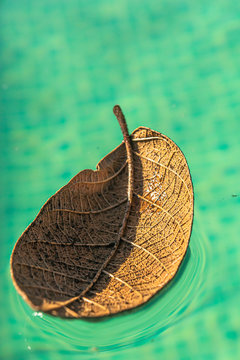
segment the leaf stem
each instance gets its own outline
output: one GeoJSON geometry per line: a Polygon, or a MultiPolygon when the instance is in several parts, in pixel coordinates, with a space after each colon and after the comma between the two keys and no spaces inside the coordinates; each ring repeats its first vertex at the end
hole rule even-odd
{"type": "Polygon", "coordinates": [[[128,170],[128,200],[130,203],[132,202],[133,192],[134,175],[133,160],[132,150],[131,141],[129,134],[125,117],[119,105],[115,105],[113,109],[113,111],[117,119],[121,129],[123,136],[127,154],[128,170]]]}

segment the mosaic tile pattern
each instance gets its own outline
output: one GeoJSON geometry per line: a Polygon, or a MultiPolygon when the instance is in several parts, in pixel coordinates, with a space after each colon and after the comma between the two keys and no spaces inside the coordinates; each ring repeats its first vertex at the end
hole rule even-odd
{"type": "MultiPolygon", "coordinates": [[[[1,326],[1,357],[5,359],[78,359],[157,359],[236,359],[240,357],[240,244],[239,240],[240,206],[240,164],[239,160],[240,128],[240,2],[223,0],[204,1],[176,0],[109,1],[58,0],[2,0],[0,4],[0,87],[1,91],[0,100],[0,181],[1,185],[0,214],[1,238],[0,246],[1,326]],[[128,119],[130,131],[140,125],[144,125],[168,135],[179,145],[188,159],[195,189],[196,221],[195,232],[201,231],[206,239],[206,263],[200,292],[184,315],[159,333],[145,341],[134,342],[124,347],[114,347],[107,351],[93,347],[86,352],[81,352],[62,342],[61,338],[48,335],[48,330],[40,331],[40,319],[31,319],[11,283],[9,272],[9,259],[14,243],[35,216],[47,198],[79,171],[85,168],[94,168],[99,159],[121,142],[121,134],[111,112],[115,103],[120,103],[128,119]]],[[[119,318],[102,326],[118,326],[119,318]]]]}

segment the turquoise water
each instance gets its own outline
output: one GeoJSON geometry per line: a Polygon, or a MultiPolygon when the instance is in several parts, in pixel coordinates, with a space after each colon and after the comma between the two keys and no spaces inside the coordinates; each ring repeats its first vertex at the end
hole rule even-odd
{"type": "Polygon", "coordinates": [[[214,0],[210,1],[170,0],[157,1],[149,0],[118,1],[102,0],[89,1],[77,0],[1,0],[0,5],[0,115],[1,176],[0,221],[1,231],[0,254],[1,317],[0,357],[4,359],[136,359],[236,359],[240,357],[240,243],[239,239],[240,221],[240,145],[240,1],[214,0]],[[112,108],[117,102],[123,107],[131,131],[142,125],[164,133],[178,144],[187,158],[192,175],[195,192],[195,219],[188,253],[174,281],[146,305],[133,312],[99,322],[65,321],[34,312],[23,301],[13,287],[9,273],[9,258],[15,242],[48,198],[83,168],[94,168],[99,160],[121,142],[121,133],[112,113],[112,108]]]}

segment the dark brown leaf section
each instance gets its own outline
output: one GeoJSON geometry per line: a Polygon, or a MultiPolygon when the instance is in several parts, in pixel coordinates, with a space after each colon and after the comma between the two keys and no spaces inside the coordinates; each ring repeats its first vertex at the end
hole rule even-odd
{"type": "Polygon", "coordinates": [[[135,307],[145,302],[173,278],[186,252],[191,231],[193,212],[193,192],[191,179],[186,159],[176,144],[164,135],[141,126],[131,134],[134,171],[133,199],[124,234],[118,243],[118,235],[122,225],[127,204],[128,182],[128,167],[124,142],[104,158],[98,165],[96,171],[88,170],[82,171],[47,201],[36,218],[19,239],[13,251],[11,262],[12,277],[17,290],[33,308],[63,317],[97,317],[115,313],[135,307]]]}

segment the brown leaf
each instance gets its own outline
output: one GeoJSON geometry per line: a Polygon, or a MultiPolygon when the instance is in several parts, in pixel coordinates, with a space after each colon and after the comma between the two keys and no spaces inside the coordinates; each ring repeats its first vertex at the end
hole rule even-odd
{"type": "Polygon", "coordinates": [[[129,137],[125,120],[120,108],[116,105],[114,112],[119,121],[125,141],[100,161],[96,171],[84,170],[79,173],[47,201],[36,218],[17,241],[11,257],[11,273],[14,284],[20,294],[34,309],[62,317],[100,317],[136,307],[148,300],[174,277],[186,252],[190,236],[193,216],[193,191],[191,179],[186,159],[176,144],[165,135],[144,127],[139,127],[129,137]]]}

